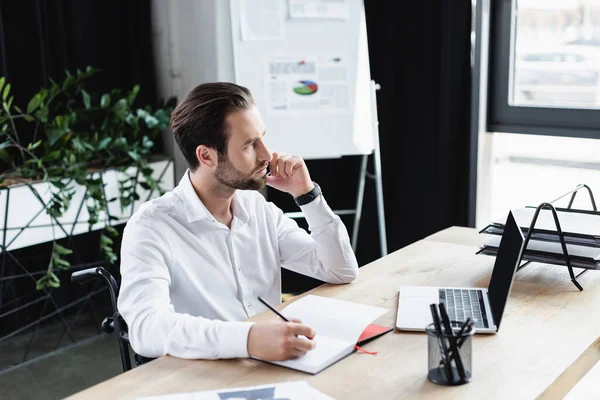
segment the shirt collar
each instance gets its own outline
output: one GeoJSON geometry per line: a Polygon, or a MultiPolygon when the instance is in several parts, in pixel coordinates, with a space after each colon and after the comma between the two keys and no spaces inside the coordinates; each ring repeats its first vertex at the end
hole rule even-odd
{"type": "MultiPolygon", "coordinates": [[[[179,185],[180,193],[184,203],[187,220],[190,223],[209,218],[213,218],[211,213],[202,202],[198,196],[191,182],[188,169],[180,181],[179,185]]],[[[249,215],[241,197],[236,190],[232,203],[233,215],[243,224],[249,223],[249,215]]]]}

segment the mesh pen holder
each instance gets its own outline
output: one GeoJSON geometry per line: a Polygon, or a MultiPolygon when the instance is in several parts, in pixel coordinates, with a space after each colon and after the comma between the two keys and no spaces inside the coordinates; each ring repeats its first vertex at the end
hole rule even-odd
{"type": "MultiPolygon", "coordinates": [[[[452,337],[444,331],[442,337],[438,336],[433,323],[426,326],[426,332],[428,336],[428,378],[431,382],[442,385],[451,386],[461,385],[470,381],[472,376],[472,339],[475,329],[472,327],[461,334],[455,331],[452,337]],[[442,339],[446,345],[442,345],[442,339]],[[443,349],[446,349],[445,354],[443,349]]],[[[452,321],[453,326],[460,326],[463,324],[452,321]]]]}

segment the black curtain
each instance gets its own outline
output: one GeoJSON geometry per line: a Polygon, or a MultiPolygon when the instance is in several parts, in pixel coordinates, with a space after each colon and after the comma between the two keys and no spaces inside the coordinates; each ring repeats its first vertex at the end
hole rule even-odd
{"type": "Polygon", "coordinates": [[[471,0],[400,2],[365,0],[371,72],[373,79],[382,85],[378,98],[378,105],[389,250],[395,250],[452,225],[467,225],[468,205],[470,146],[469,138],[470,120],[471,67],[470,60],[471,0]]]}
{"type": "Polygon", "coordinates": [[[18,1],[0,0],[0,76],[6,76],[15,95],[15,104],[26,106],[30,97],[42,87],[48,87],[50,77],[56,81],[64,80],[66,69],[74,73],[77,68],[84,70],[88,65],[102,69],[91,82],[90,91],[105,93],[114,88],[129,89],[136,84],[140,85],[139,104],[157,104],[156,80],[152,47],[150,0],[85,0],[22,0],[18,1]]]}

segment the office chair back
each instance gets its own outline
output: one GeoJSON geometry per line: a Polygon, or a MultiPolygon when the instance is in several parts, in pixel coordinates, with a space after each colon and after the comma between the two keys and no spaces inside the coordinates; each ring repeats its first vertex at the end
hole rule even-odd
{"type": "MultiPolygon", "coordinates": [[[[128,328],[126,323],[118,311],[117,302],[119,287],[115,279],[107,270],[102,267],[94,267],[87,269],[74,272],[71,276],[71,281],[82,284],[88,281],[101,278],[105,281],[109,289],[111,300],[113,315],[104,319],[101,326],[104,332],[108,334],[114,333],[117,337],[121,358],[124,373],[132,368],[130,352],[130,344],[128,334],[128,328]]],[[[135,366],[140,365],[153,359],[144,357],[133,352],[134,356],[135,366]]]]}

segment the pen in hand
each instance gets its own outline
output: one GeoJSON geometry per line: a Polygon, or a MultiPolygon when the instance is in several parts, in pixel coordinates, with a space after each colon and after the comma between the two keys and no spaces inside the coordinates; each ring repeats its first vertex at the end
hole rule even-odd
{"type": "MultiPolygon", "coordinates": [[[[287,318],[282,314],[278,311],[265,300],[260,296],[258,296],[258,300],[273,312],[283,320],[286,322],[296,322],[291,320],[287,318]]],[[[304,337],[308,339],[313,339],[302,335],[298,337],[304,337]]]]}
{"type": "Polygon", "coordinates": [[[268,308],[272,311],[278,316],[282,319],[287,322],[293,322],[284,316],[273,307],[269,304],[260,296],[258,296],[258,300],[262,303],[268,308]]]}

